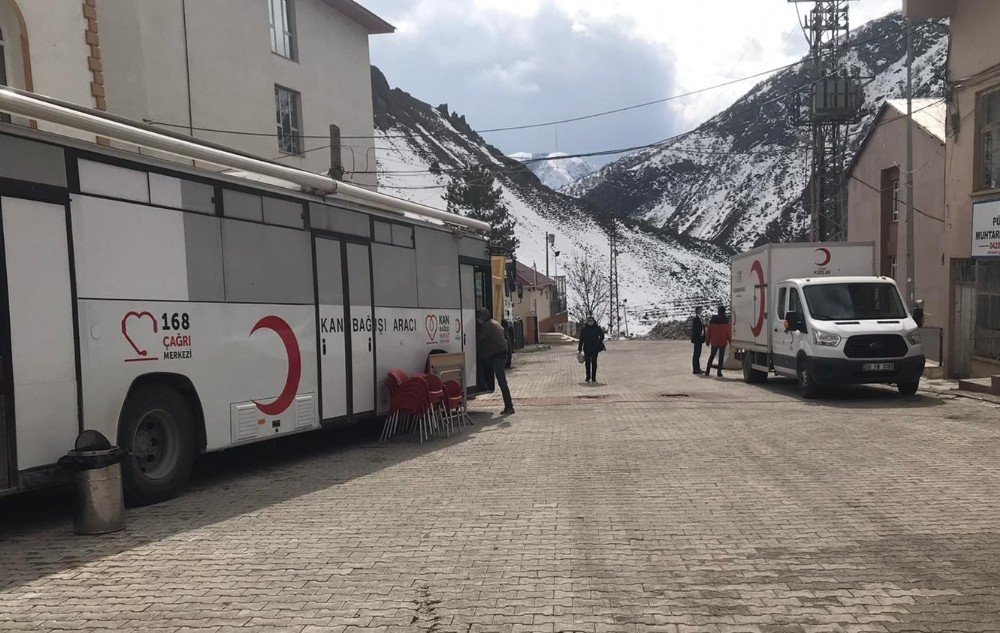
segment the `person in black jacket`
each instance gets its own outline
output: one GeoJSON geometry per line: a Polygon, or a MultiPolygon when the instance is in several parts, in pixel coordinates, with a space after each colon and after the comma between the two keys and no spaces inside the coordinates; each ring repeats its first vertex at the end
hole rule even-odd
{"type": "Polygon", "coordinates": [[[705,341],[705,328],[701,316],[704,309],[700,306],[695,309],[695,315],[692,321],[691,342],[693,345],[693,353],[692,362],[693,374],[700,375],[704,373],[701,369],[700,361],[702,353],[702,346],[705,341]]]}
{"type": "Polygon", "coordinates": [[[597,359],[600,352],[605,350],[604,340],[605,336],[605,332],[596,322],[593,316],[588,314],[585,324],[581,331],[578,347],[578,352],[582,351],[585,357],[586,377],[586,382],[596,382],[597,364],[597,359]]]}

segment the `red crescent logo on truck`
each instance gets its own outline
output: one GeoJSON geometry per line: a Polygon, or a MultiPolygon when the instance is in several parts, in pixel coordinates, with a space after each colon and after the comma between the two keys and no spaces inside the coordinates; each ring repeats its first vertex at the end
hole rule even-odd
{"type": "Polygon", "coordinates": [[[762,266],[759,260],[755,260],[751,268],[751,273],[756,274],[758,281],[757,287],[759,288],[760,298],[756,320],[751,326],[751,330],[755,338],[759,336],[763,329],[764,324],[766,292],[763,273],[762,266]]]}
{"type": "Polygon", "coordinates": [[[272,416],[280,414],[287,410],[292,403],[297,392],[301,376],[302,367],[300,350],[294,333],[288,323],[279,317],[271,315],[260,319],[250,332],[250,336],[262,329],[267,329],[276,333],[284,345],[288,361],[288,369],[284,386],[280,395],[273,402],[265,404],[255,401],[253,402],[263,414],[272,416]]]}
{"type": "Polygon", "coordinates": [[[832,255],[829,249],[823,247],[816,249],[816,253],[819,254],[822,261],[817,261],[815,265],[821,266],[825,266],[829,264],[832,258],[832,255]]]}

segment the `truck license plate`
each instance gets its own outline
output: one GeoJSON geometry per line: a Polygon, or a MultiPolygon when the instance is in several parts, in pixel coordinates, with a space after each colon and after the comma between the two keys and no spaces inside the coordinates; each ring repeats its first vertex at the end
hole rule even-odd
{"type": "Polygon", "coordinates": [[[863,371],[870,372],[885,372],[894,371],[894,363],[865,363],[863,366],[863,371]]]}

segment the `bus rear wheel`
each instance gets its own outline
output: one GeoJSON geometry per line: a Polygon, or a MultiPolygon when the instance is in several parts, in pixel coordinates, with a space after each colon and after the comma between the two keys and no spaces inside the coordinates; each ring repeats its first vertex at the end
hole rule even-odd
{"type": "Polygon", "coordinates": [[[177,496],[186,484],[192,470],[197,450],[193,415],[185,398],[173,388],[159,384],[148,384],[136,388],[127,399],[123,409],[119,429],[119,445],[129,451],[122,463],[123,486],[126,501],[131,505],[150,505],[177,496]]]}

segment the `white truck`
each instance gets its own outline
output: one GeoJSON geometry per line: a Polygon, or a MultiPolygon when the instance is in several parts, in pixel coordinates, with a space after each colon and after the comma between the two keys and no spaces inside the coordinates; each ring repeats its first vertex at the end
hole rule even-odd
{"type": "Polygon", "coordinates": [[[915,394],[925,363],[918,327],[891,278],[874,276],[874,245],[870,243],[798,243],[765,245],[732,258],[732,302],[733,348],[742,365],[745,382],[763,383],[770,373],[796,378],[803,398],[815,398],[825,384],[895,384],[902,395],[915,394]]]}

